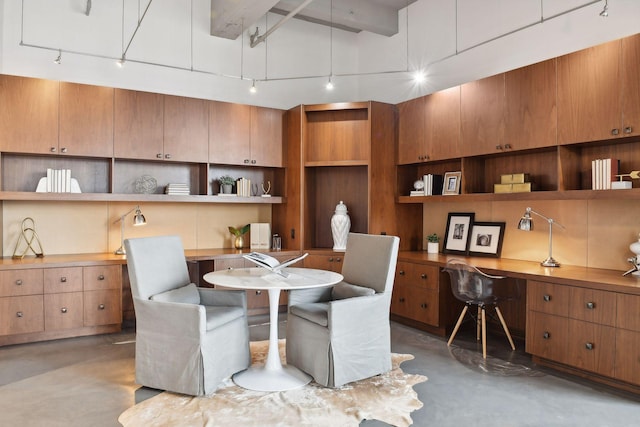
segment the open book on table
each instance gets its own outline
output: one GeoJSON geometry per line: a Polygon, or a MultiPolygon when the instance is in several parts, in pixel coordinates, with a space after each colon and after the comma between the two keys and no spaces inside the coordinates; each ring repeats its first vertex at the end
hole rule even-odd
{"type": "Polygon", "coordinates": [[[303,255],[289,259],[285,261],[281,262],[275,258],[269,255],[258,252],[252,252],[244,255],[242,257],[254,263],[259,266],[267,269],[284,277],[288,277],[288,274],[281,270],[288,266],[298,262],[305,258],[309,253],[304,253],[303,255]]]}

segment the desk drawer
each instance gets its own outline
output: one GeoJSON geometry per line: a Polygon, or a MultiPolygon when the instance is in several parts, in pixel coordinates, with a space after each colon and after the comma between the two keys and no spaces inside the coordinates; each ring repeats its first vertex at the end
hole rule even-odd
{"type": "Polygon", "coordinates": [[[96,265],[96,266],[83,267],[83,275],[84,291],[93,291],[111,289],[122,289],[122,267],[119,265],[96,265]]]}
{"type": "Polygon", "coordinates": [[[557,285],[550,283],[529,280],[527,284],[527,305],[529,310],[560,316],[568,316],[569,306],[569,289],[567,286],[557,285]]]}
{"type": "Polygon", "coordinates": [[[53,294],[65,292],[81,292],[83,289],[83,272],[82,267],[70,267],[66,268],[49,268],[44,271],[44,293],[53,294]]]}
{"type": "Polygon", "coordinates": [[[45,330],[49,331],[52,330],[71,329],[83,327],[83,319],[84,315],[83,308],[83,292],[64,292],[66,293],[48,294],[44,295],[45,309],[45,330]]]}
{"type": "Polygon", "coordinates": [[[576,319],[609,326],[615,326],[616,318],[616,293],[610,292],[576,287],[570,287],[569,317],[576,319]]]}
{"type": "Polygon", "coordinates": [[[396,270],[396,284],[413,286],[425,289],[438,290],[439,278],[439,267],[435,266],[429,266],[421,264],[405,262],[398,262],[396,270]]]}
{"type": "Polygon", "coordinates": [[[439,326],[439,292],[426,289],[422,289],[410,286],[394,286],[391,307],[391,312],[396,315],[434,326],[439,326]]]}
{"type": "Polygon", "coordinates": [[[121,294],[119,290],[110,290],[84,291],[84,326],[93,326],[114,324],[118,324],[122,323],[121,294]]]}
{"type": "Polygon", "coordinates": [[[615,342],[616,333],[613,327],[598,325],[593,323],[569,319],[568,324],[569,330],[567,352],[567,363],[575,367],[610,377],[614,376],[615,342]]]}
{"type": "Polygon", "coordinates": [[[43,295],[30,295],[28,296],[8,297],[0,298],[0,335],[7,335],[40,332],[44,330],[43,299],[43,295]]]}
{"type": "Polygon", "coordinates": [[[640,385],[640,332],[617,329],[616,334],[615,365],[615,377],[620,380],[640,385]]]}
{"type": "Polygon", "coordinates": [[[43,269],[25,269],[23,270],[10,270],[0,271],[0,297],[5,296],[36,295],[43,293],[43,269]]]}
{"type": "Polygon", "coordinates": [[[526,352],[547,359],[559,362],[566,363],[566,353],[568,334],[568,328],[567,319],[565,318],[532,311],[528,311],[527,315],[526,334],[526,352]]]}
{"type": "Polygon", "coordinates": [[[640,296],[624,294],[616,294],[616,310],[617,314],[616,319],[616,326],[623,329],[640,332],[640,296]]]}

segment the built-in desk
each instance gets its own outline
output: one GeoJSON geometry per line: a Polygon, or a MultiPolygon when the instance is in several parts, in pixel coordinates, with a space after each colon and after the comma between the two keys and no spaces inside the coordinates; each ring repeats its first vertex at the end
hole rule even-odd
{"type": "Polygon", "coordinates": [[[640,394],[640,280],[634,276],[622,276],[622,271],[571,266],[564,265],[558,268],[541,267],[540,263],[500,258],[467,257],[419,252],[399,252],[398,267],[392,305],[392,313],[402,321],[402,314],[412,316],[412,310],[403,311],[397,307],[408,302],[424,306],[424,312],[430,311],[431,323],[409,318],[408,324],[425,325],[424,329],[443,334],[449,332],[454,318],[452,314],[459,312],[450,290],[448,276],[440,271],[449,259],[460,258],[490,274],[503,275],[526,286],[520,305],[524,320],[525,350],[531,354],[534,362],[640,394]],[[407,275],[413,277],[409,284],[406,279],[407,275]],[[423,302],[431,295],[431,303],[423,302]],[[420,288],[425,295],[420,299],[420,288]],[[432,298],[435,291],[437,299],[432,298]],[[412,271],[422,272],[415,275],[412,271]]]}

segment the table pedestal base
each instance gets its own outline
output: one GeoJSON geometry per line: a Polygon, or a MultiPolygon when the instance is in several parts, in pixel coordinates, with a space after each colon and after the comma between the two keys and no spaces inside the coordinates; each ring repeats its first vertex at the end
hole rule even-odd
{"type": "Polygon", "coordinates": [[[235,384],[239,386],[250,390],[270,392],[277,391],[285,391],[303,387],[311,381],[312,377],[293,366],[284,365],[279,369],[268,369],[264,367],[252,367],[238,373],[234,374],[232,378],[235,384]]]}

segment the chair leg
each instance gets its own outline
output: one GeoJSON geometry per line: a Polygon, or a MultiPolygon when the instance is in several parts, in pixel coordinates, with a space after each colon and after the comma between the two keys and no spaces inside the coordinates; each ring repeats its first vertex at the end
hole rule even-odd
{"type": "Polygon", "coordinates": [[[481,317],[482,337],[483,358],[486,359],[486,317],[485,308],[483,305],[481,308],[481,317]]]}
{"type": "Polygon", "coordinates": [[[477,307],[476,327],[477,331],[476,337],[477,341],[481,339],[481,330],[482,320],[481,322],[482,316],[482,311],[481,313],[482,308],[479,304],[477,307]]]}
{"type": "Polygon", "coordinates": [[[468,305],[465,305],[460,316],[459,317],[450,337],[447,343],[448,347],[450,345],[454,339],[455,335],[456,335],[461,324],[468,309],[468,305]]]}
{"type": "Polygon", "coordinates": [[[495,309],[503,328],[506,334],[512,349],[513,350],[515,350],[515,346],[510,333],[499,308],[495,305],[495,309]]]}

